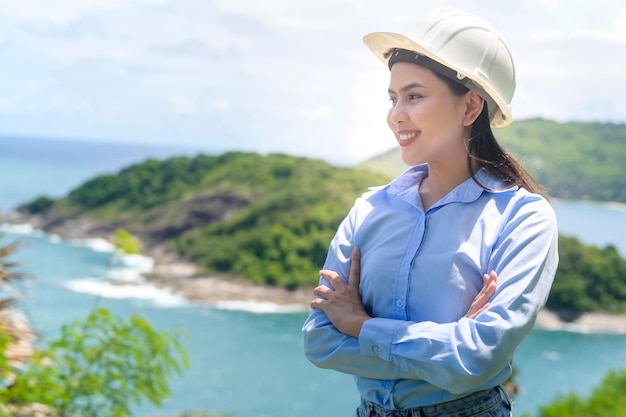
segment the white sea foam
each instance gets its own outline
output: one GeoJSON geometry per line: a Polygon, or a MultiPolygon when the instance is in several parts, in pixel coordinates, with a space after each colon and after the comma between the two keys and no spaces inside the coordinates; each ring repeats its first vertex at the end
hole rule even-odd
{"type": "Polygon", "coordinates": [[[549,360],[556,361],[560,359],[560,355],[559,352],[547,350],[543,350],[545,351],[542,351],[541,356],[549,360]]]}
{"type": "Polygon", "coordinates": [[[106,277],[107,281],[128,284],[134,283],[139,284],[144,284],[144,279],[140,270],[130,268],[112,268],[106,271],[106,277]]]}
{"type": "Polygon", "coordinates": [[[149,300],[153,301],[155,305],[162,307],[175,307],[185,305],[188,303],[184,298],[165,289],[161,289],[151,285],[135,284],[118,284],[97,279],[82,279],[70,281],[66,283],[67,288],[75,292],[90,294],[113,299],[130,299],[149,300]]]}
{"type": "Polygon", "coordinates": [[[290,313],[308,311],[308,306],[297,304],[293,304],[283,305],[269,302],[257,301],[218,301],[213,304],[216,308],[224,310],[236,310],[262,314],[273,313],[290,313]]]}
{"type": "Polygon", "coordinates": [[[61,243],[63,240],[60,235],[56,234],[51,234],[47,235],[48,240],[53,243],[61,243]]]}
{"type": "Polygon", "coordinates": [[[112,257],[112,263],[113,267],[106,274],[108,280],[129,283],[143,283],[144,279],[143,274],[152,270],[154,265],[154,259],[150,257],[133,254],[126,254],[117,250],[112,257]]]}
{"type": "Polygon", "coordinates": [[[26,223],[22,224],[14,224],[2,223],[0,226],[0,230],[3,231],[15,234],[33,236],[43,236],[46,234],[40,230],[35,228],[30,224],[26,223]]]}
{"type": "Polygon", "coordinates": [[[116,248],[114,245],[107,240],[103,238],[89,238],[85,239],[72,239],[71,242],[76,245],[89,247],[92,250],[96,252],[115,252],[116,248]]]}
{"type": "Polygon", "coordinates": [[[615,202],[608,202],[610,203],[606,203],[607,208],[611,210],[618,211],[626,212],[626,205],[625,203],[615,202]]]}
{"type": "Polygon", "coordinates": [[[152,270],[154,266],[154,259],[150,257],[141,255],[133,254],[126,254],[122,252],[117,251],[113,258],[113,262],[117,263],[141,272],[147,272],[152,270]]]}

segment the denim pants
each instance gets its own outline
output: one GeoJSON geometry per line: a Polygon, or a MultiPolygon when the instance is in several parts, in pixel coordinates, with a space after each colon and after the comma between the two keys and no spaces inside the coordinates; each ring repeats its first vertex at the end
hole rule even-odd
{"type": "Polygon", "coordinates": [[[509,397],[502,387],[498,386],[491,389],[477,392],[459,399],[433,405],[397,410],[389,410],[366,400],[362,400],[361,404],[353,417],[512,417],[511,406],[511,402],[509,397]]]}

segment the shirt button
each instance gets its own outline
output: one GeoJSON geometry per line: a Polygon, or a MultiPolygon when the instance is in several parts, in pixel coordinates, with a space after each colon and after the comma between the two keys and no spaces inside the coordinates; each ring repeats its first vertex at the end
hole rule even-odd
{"type": "Polygon", "coordinates": [[[399,307],[402,307],[404,303],[403,302],[402,300],[397,300],[396,304],[398,308],[399,307]]]}
{"type": "Polygon", "coordinates": [[[380,351],[379,347],[378,345],[374,345],[372,348],[372,351],[374,355],[378,355],[380,351]]]}

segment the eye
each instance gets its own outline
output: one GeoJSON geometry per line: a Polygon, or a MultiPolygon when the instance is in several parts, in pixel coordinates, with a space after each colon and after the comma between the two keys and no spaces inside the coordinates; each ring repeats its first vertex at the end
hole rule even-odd
{"type": "Polygon", "coordinates": [[[396,104],[397,102],[397,98],[395,97],[391,97],[389,98],[389,102],[390,102],[392,106],[396,104]]]}
{"type": "Polygon", "coordinates": [[[423,98],[423,96],[419,94],[409,94],[408,97],[409,100],[416,100],[422,98],[423,98]]]}

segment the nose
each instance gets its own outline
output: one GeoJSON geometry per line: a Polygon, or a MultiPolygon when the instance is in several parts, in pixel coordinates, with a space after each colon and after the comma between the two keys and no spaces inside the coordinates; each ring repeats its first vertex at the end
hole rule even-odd
{"type": "Polygon", "coordinates": [[[407,113],[405,108],[399,100],[389,109],[388,116],[388,122],[395,125],[399,124],[403,122],[407,121],[407,113]]]}

